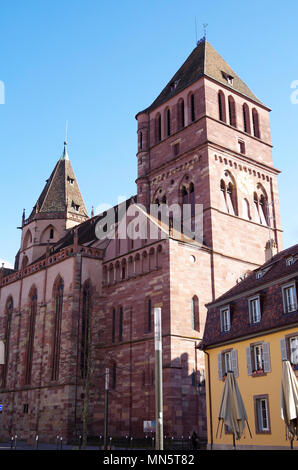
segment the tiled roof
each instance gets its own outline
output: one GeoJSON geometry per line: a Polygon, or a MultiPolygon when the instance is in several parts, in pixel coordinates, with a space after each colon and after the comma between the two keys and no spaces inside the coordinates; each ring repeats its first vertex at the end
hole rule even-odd
{"type": "Polygon", "coordinates": [[[279,328],[286,328],[292,325],[298,325],[298,310],[284,315],[283,299],[282,298],[281,285],[298,279],[298,245],[295,245],[279,253],[262,266],[254,271],[245,279],[211,303],[207,304],[208,310],[203,339],[199,347],[203,349],[223,343],[229,344],[232,341],[237,341],[244,337],[248,336],[252,337],[279,328]],[[249,320],[248,303],[248,299],[252,294],[256,295],[260,295],[261,307],[261,321],[252,325],[249,320]],[[230,330],[224,333],[221,331],[220,320],[220,308],[230,305],[231,325],[230,330]],[[287,265],[287,259],[297,256],[296,260],[292,265],[287,265]],[[259,272],[263,272],[263,276],[259,278],[255,275],[259,272]]]}
{"type": "Polygon", "coordinates": [[[65,148],[64,149],[63,156],[59,159],[54,169],[34,207],[27,221],[32,220],[37,213],[41,214],[64,213],[67,206],[67,216],[71,216],[71,214],[79,215],[85,218],[88,218],[88,214],[70,161],[65,148]],[[73,202],[79,209],[76,211],[72,206],[73,202]]]}
{"type": "Polygon", "coordinates": [[[249,88],[231,68],[215,49],[206,41],[202,40],[192,52],[184,63],[175,74],[152,104],[142,112],[149,112],[156,108],[195,82],[200,78],[204,76],[208,77],[224,85],[229,87],[233,90],[242,94],[259,104],[263,104],[252,92],[249,88]],[[233,84],[230,86],[224,75],[233,77],[233,84]]]}
{"type": "Polygon", "coordinates": [[[298,256],[298,244],[277,253],[274,257],[259,268],[253,271],[245,278],[224,294],[216,299],[214,302],[207,304],[207,306],[212,306],[210,305],[221,303],[229,299],[251,290],[260,288],[267,283],[276,281],[285,276],[289,275],[298,271],[298,259],[292,266],[287,266],[286,259],[292,256],[298,256]],[[257,280],[257,273],[262,271],[263,275],[257,280]]]}

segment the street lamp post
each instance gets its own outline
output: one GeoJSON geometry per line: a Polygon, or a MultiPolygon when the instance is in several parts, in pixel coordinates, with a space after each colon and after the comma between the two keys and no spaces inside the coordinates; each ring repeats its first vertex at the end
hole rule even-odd
{"type": "Polygon", "coordinates": [[[105,403],[104,422],[104,450],[107,450],[107,444],[108,424],[108,404],[109,384],[109,368],[106,368],[105,373],[105,403]]]}
{"type": "Polygon", "coordinates": [[[155,344],[155,402],[156,434],[156,439],[155,446],[156,450],[163,450],[164,447],[163,442],[163,395],[162,372],[162,345],[161,322],[161,307],[154,307],[154,322],[155,344]]]}

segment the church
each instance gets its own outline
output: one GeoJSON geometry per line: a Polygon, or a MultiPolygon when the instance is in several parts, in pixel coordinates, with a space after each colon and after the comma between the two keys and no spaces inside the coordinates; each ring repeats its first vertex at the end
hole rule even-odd
{"type": "Polygon", "coordinates": [[[203,336],[207,310],[205,305],[221,295],[283,248],[277,181],[279,172],[273,165],[269,115],[271,110],[260,101],[204,37],[151,105],[136,115],[138,140],[136,194],[114,209],[115,217],[110,225],[106,223],[106,213],[89,216],[68,154],[67,141],[63,152],[30,214],[23,214],[21,226],[21,243],[13,270],[0,268],[0,340],[4,345],[4,364],[0,365],[0,403],[4,406],[0,415],[0,439],[8,439],[13,435],[32,442],[37,434],[42,442],[54,442],[58,434],[66,442],[72,442],[82,431],[86,408],[88,436],[100,436],[104,430],[105,369],[109,367],[109,436],[145,437],[144,423],[155,420],[154,333],[153,310],[157,305],[162,310],[163,398],[164,434],[168,436],[189,436],[194,429],[201,438],[206,436],[204,353],[197,348],[203,336]],[[200,240],[174,225],[170,218],[168,225],[150,214],[151,204],[183,207],[190,206],[191,227],[196,205],[201,207],[202,236],[200,240]],[[155,224],[163,235],[156,238],[147,233],[142,237],[123,236],[123,221],[131,207],[139,207],[147,224],[155,224]],[[116,236],[103,239],[97,236],[101,221],[106,232],[113,228],[116,236]]]}

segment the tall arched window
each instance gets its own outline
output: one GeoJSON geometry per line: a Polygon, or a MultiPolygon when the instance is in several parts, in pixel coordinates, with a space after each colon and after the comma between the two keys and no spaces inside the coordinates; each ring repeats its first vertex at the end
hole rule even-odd
{"type": "Polygon", "coordinates": [[[180,99],[178,103],[178,116],[179,128],[183,128],[185,125],[185,117],[184,100],[182,99],[180,99]]]}
{"type": "Polygon", "coordinates": [[[263,225],[269,225],[268,203],[267,195],[266,194],[264,189],[263,189],[260,184],[259,191],[254,193],[254,201],[256,220],[259,223],[263,225]]]}
{"type": "Polygon", "coordinates": [[[244,130],[245,132],[250,134],[251,132],[250,121],[249,108],[247,104],[245,103],[243,106],[243,120],[244,130]]]}
{"type": "Polygon", "coordinates": [[[195,97],[193,93],[190,96],[190,118],[191,122],[194,122],[195,120],[195,97]]]}
{"type": "Polygon", "coordinates": [[[191,304],[191,321],[192,329],[195,330],[200,331],[200,327],[199,310],[199,301],[197,296],[196,295],[192,297],[191,304]]]}
{"type": "Polygon", "coordinates": [[[82,300],[81,328],[81,341],[80,364],[81,378],[86,378],[88,373],[88,367],[90,338],[90,325],[91,317],[90,319],[91,311],[91,298],[90,285],[87,281],[83,287],[82,300]]]}
{"type": "Polygon", "coordinates": [[[58,380],[59,374],[60,351],[61,335],[62,312],[63,308],[63,302],[64,284],[63,279],[59,277],[56,282],[54,286],[54,319],[53,342],[52,365],[52,377],[51,375],[52,380],[58,380]]]}
{"type": "Polygon", "coordinates": [[[171,113],[169,107],[166,112],[166,132],[167,136],[170,136],[171,134],[171,113]]]}
{"type": "Polygon", "coordinates": [[[237,215],[237,199],[236,188],[235,183],[232,177],[228,171],[226,171],[224,177],[220,182],[221,198],[221,209],[227,212],[232,215],[237,215]]]}
{"type": "Polygon", "coordinates": [[[119,341],[121,342],[123,339],[123,309],[122,305],[119,309],[119,341]]]}
{"type": "Polygon", "coordinates": [[[151,299],[148,299],[147,304],[146,313],[146,317],[145,322],[146,320],[146,326],[145,330],[148,334],[149,333],[152,331],[152,303],[151,299]]]}
{"type": "Polygon", "coordinates": [[[156,138],[156,140],[157,143],[160,142],[162,137],[161,132],[161,117],[160,113],[158,113],[155,119],[156,138]]]}
{"type": "Polygon", "coordinates": [[[11,325],[13,309],[13,301],[12,297],[9,297],[6,303],[5,312],[6,317],[5,334],[5,350],[4,363],[2,379],[2,387],[6,387],[9,359],[10,345],[10,341],[11,325]]]}
{"type": "Polygon", "coordinates": [[[31,377],[33,357],[34,347],[34,340],[35,328],[37,309],[37,292],[36,288],[32,288],[29,295],[29,311],[28,338],[27,342],[26,355],[25,381],[26,386],[31,383],[31,377]]]}
{"type": "Polygon", "coordinates": [[[115,343],[116,327],[116,310],[117,309],[113,308],[112,313],[112,343],[115,343]]]}
{"type": "Polygon", "coordinates": [[[231,126],[236,127],[237,127],[236,116],[236,106],[234,98],[231,96],[230,95],[228,99],[229,111],[229,122],[231,126]]]}
{"type": "Polygon", "coordinates": [[[253,128],[254,136],[258,138],[260,138],[260,133],[259,120],[259,116],[257,110],[255,108],[252,110],[253,128]]]}
{"type": "Polygon", "coordinates": [[[195,214],[195,193],[194,184],[192,183],[190,183],[189,190],[189,203],[191,206],[191,216],[192,218],[195,214]]]}
{"type": "Polygon", "coordinates": [[[226,122],[226,111],[225,100],[225,96],[223,92],[221,91],[219,91],[218,96],[219,115],[219,117],[220,121],[225,122],[226,122]]]}

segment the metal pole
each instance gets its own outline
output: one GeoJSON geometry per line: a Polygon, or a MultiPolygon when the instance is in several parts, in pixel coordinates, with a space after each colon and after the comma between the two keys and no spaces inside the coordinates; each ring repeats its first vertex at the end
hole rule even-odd
{"type": "Polygon", "coordinates": [[[154,310],[155,351],[155,405],[156,413],[155,411],[156,425],[156,437],[155,450],[164,450],[163,435],[163,395],[162,372],[162,345],[161,322],[161,307],[155,307],[154,310]]]}
{"type": "Polygon", "coordinates": [[[105,373],[105,403],[104,422],[104,450],[107,450],[107,446],[108,426],[108,404],[109,384],[109,368],[106,368],[105,373]]]}

